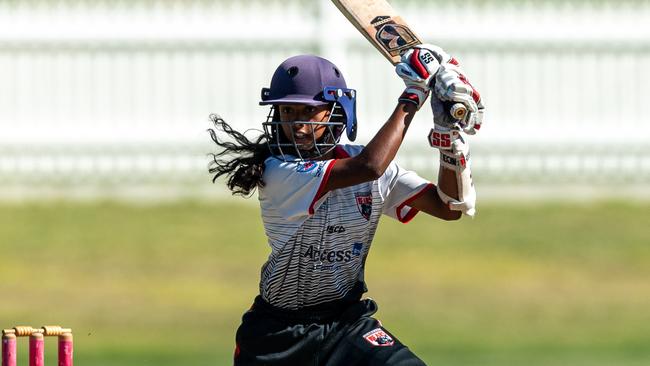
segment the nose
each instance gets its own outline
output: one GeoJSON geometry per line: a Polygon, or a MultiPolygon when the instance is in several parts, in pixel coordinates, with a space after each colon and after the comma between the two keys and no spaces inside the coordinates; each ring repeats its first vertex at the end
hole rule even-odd
{"type": "Polygon", "coordinates": [[[304,119],[300,119],[296,121],[294,121],[292,125],[294,129],[299,129],[303,128],[304,125],[305,127],[305,121],[304,119]]]}
{"type": "Polygon", "coordinates": [[[296,121],[293,125],[293,128],[295,132],[308,133],[309,131],[309,125],[303,123],[297,122],[296,121]]]}

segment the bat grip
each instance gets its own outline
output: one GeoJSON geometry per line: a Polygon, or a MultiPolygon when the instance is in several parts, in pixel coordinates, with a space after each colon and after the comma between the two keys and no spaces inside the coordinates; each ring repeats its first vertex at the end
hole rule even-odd
{"type": "Polygon", "coordinates": [[[460,120],[464,119],[467,113],[467,108],[461,103],[448,103],[449,111],[452,117],[456,119],[460,120]]]}

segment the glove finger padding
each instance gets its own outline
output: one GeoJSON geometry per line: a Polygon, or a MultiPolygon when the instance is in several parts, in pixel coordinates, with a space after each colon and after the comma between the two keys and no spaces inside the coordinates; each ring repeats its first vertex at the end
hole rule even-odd
{"type": "Polygon", "coordinates": [[[459,126],[459,120],[453,117],[449,112],[449,103],[441,100],[434,94],[431,98],[430,102],[433,114],[434,126],[435,124],[436,128],[442,127],[443,130],[447,130],[452,129],[459,126]]]}
{"type": "Polygon", "coordinates": [[[478,110],[476,113],[472,113],[468,118],[466,123],[462,130],[469,135],[474,135],[481,127],[484,115],[484,111],[485,109],[483,104],[480,100],[477,104],[478,110]]]}
{"type": "Polygon", "coordinates": [[[429,81],[433,78],[433,74],[427,78],[422,78],[408,63],[402,62],[397,64],[395,70],[398,75],[404,81],[406,88],[398,100],[411,102],[417,105],[419,110],[430,94],[429,81]]]}
{"type": "Polygon", "coordinates": [[[410,49],[401,55],[401,63],[409,64],[411,71],[415,72],[429,87],[433,78],[438,71],[441,64],[439,60],[439,56],[430,50],[417,45],[416,47],[410,49]]]}
{"type": "Polygon", "coordinates": [[[462,120],[455,120],[462,130],[469,134],[475,134],[482,124],[484,106],[481,101],[480,95],[463,74],[459,66],[452,64],[445,64],[440,67],[435,79],[434,93],[437,98],[432,98],[432,109],[434,109],[434,117],[435,119],[437,105],[434,99],[438,99],[442,101],[457,103],[462,103],[468,112],[462,120]]]}
{"type": "Polygon", "coordinates": [[[418,84],[424,87],[428,87],[428,85],[432,78],[432,76],[425,78],[421,77],[418,72],[415,71],[408,63],[404,62],[399,62],[396,66],[395,70],[398,76],[403,79],[403,80],[408,86],[412,84],[418,84]]]}
{"type": "Polygon", "coordinates": [[[435,57],[430,51],[425,49],[413,48],[404,53],[401,58],[401,62],[397,64],[395,70],[398,75],[404,82],[406,86],[404,93],[400,96],[399,100],[415,103],[419,109],[424,103],[429,94],[431,83],[440,65],[435,57]]]}
{"type": "Polygon", "coordinates": [[[429,96],[431,82],[434,76],[420,63],[419,52],[408,51],[415,57],[411,57],[402,56],[402,61],[395,66],[395,72],[404,82],[406,88],[399,98],[400,101],[405,101],[413,103],[420,109],[429,96]],[[413,65],[410,62],[415,58],[413,62],[417,64],[419,70],[415,70],[413,65]]]}

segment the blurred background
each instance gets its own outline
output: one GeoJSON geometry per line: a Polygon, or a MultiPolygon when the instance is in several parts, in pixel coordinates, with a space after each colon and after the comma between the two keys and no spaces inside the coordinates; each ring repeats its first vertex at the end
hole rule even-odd
{"type": "MultiPolygon", "coordinates": [[[[358,95],[359,143],[367,143],[392,111],[403,86],[391,67],[327,0],[129,0],[0,0],[0,327],[57,323],[75,329],[77,362],[82,365],[230,365],[235,327],[256,293],[259,269],[268,254],[255,196],[247,200],[230,196],[221,181],[213,185],[207,167],[213,147],[207,133],[210,113],[217,113],[234,126],[254,137],[268,111],[256,103],[278,64],[294,54],[315,53],[336,63],[358,95]]],[[[441,46],[457,57],[486,102],[487,112],[482,132],[471,139],[480,210],[477,219],[445,224],[420,216],[407,226],[383,219],[368,262],[369,295],[380,303],[379,319],[429,364],[466,365],[650,365],[650,122],[647,111],[650,57],[650,0],[468,0],[463,2],[392,0],[394,6],[423,39],[441,46]]],[[[438,158],[425,141],[432,121],[427,107],[415,119],[397,159],[403,165],[435,180],[438,158]]]]}

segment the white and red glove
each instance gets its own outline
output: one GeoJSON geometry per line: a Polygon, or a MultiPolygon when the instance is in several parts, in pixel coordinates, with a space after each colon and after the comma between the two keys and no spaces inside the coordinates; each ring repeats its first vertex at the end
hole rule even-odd
{"type": "Polygon", "coordinates": [[[451,59],[450,63],[442,64],[435,76],[434,89],[435,98],[432,97],[431,104],[434,116],[434,125],[449,128],[451,128],[456,125],[464,132],[473,136],[481,128],[484,112],[484,106],[481,99],[480,93],[473,87],[464,74],[455,59],[451,59]],[[448,112],[449,106],[461,103],[467,111],[465,115],[462,119],[458,120],[452,117],[448,112]]]}
{"type": "Polygon", "coordinates": [[[441,66],[435,78],[434,94],[431,99],[431,104],[434,117],[434,126],[429,135],[429,142],[431,146],[438,149],[440,153],[440,166],[455,172],[457,185],[458,199],[454,198],[446,194],[439,185],[437,188],[440,199],[452,210],[460,211],[469,216],[474,216],[476,211],[476,192],[473,182],[471,170],[471,156],[468,143],[461,133],[475,134],[480,128],[482,121],[484,108],[480,98],[480,94],[472,87],[456,65],[449,63],[441,66]],[[468,111],[462,120],[454,119],[449,112],[449,106],[460,102],[468,111]]]}
{"type": "Polygon", "coordinates": [[[451,58],[443,50],[436,46],[430,47],[416,46],[404,53],[401,58],[401,62],[396,65],[395,71],[404,81],[406,88],[398,100],[411,102],[417,105],[418,109],[423,105],[430,93],[432,82],[440,66],[443,62],[447,62],[451,58]]]}
{"type": "Polygon", "coordinates": [[[430,145],[440,151],[440,167],[453,171],[456,177],[458,199],[443,192],[440,184],[437,188],[438,194],[442,201],[452,210],[460,211],[468,216],[474,216],[476,212],[476,193],[472,178],[471,165],[471,156],[468,143],[462,133],[474,134],[480,129],[483,117],[484,108],[479,94],[469,82],[458,65],[458,61],[442,51],[439,47],[431,45],[418,45],[421,54],[428,50],[436,59],[439,65],[436,71],[432,72],[433,78],[429,77],[427,81],[434,92],[431,98],[431,103],[434,119],[434,127],[428,136],[430,145]],[[465,115],[459,119],[454,117],[451,108],[458,105],[462,105],[466,111],[465,115]]]}

